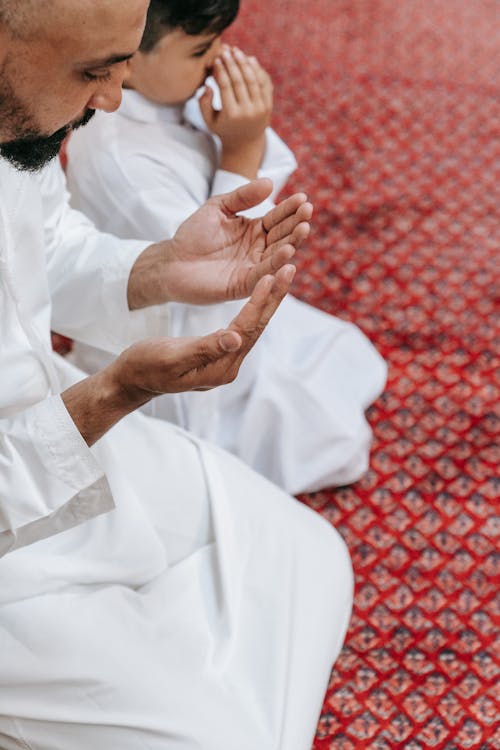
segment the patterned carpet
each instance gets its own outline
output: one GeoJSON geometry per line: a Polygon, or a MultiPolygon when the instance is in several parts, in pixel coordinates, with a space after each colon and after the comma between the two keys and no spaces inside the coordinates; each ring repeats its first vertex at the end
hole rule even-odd
{"type": "Polygon", "coordinates": [[[229,38],[258,56],[274,77],[276,97],[274,125],[293,148],[301,165],[289,189],[306,189],[316,206],[314,234],[300,257],[295,294],[314,305],[356,323],[368,334],[391,365],[387,391],[369,412],[375,436],[370,473],[356,485],[302,498],[335,524],[350,546],[357,582],[354,614],[345,647],[331,678],[314,747],[318,750],[451,750],[500,748],[498,685],[500,681],[498,583],[500,460],[500,3],[495,0],[259,0],[243,0],[243,11],[229,38]]]}

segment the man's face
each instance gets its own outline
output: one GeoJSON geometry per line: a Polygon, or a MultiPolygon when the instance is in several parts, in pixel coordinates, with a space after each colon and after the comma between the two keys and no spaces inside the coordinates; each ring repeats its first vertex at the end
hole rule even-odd
{"type": "Polygon", "coordinates": [[[0,154],[21,169],[38,169],[56,155],[66,134],[89,119],[95,109],[114,111],[121,101],[121,87],[128,60],[138,47],[143,31],[149,0],[67,0],[53,0],[48,9],[34,10],[30,21],[29,34],[13,36],[8,28],[0,27],[0,154]]]}

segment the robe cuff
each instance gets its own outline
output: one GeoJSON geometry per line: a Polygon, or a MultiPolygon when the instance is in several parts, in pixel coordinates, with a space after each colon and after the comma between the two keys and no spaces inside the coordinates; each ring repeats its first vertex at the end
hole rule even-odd
{"type": "Polygon", "coordinates": [[[107,327],[109,338],[108,350],[115,354],[120,353],[126,347],[139,340],[156,335],[165,335],[168,324],[165,319],[167,315],[166,306],[155,306],[141,310],[129,310],[127,297],[128,283],[131,271],[137,259],[146,248],[153,243],[140,241],[116,239],[109,236],[109,241],[117,243],[117,252],[109,254],[107,259],[102,268],[102,302],[106,317],[111,322],[107,327]],[[121,325],[117,326],[115,321],[121,321],[121,325]],[[162,318],[161,326],[158,318],[162,318]]]}
{"type": "Polygon", "coordinates": [[[76,427],[68,412],[60,395],[50,397],[33,407],[33,442],[42,461],[49,471],[77,492],[91,485],[104,474],[102,470],[82,436],[76,427]]]}
{"type": "Polygon", "coordinates": [[[37,404],[13,418],[6,421],[5,443],[10,449],[4,454],[10,456],[10,461],[5,464],[5,475],[6,489],[1,492],[9,501],[2,512],[0,535],[0,557],[10,551],[53,535],[115,508],[108,483],[100,466],[74,424],[60,396],[52,396],[37,404]],[[8,486],[11,490],[7,496],[8,486]]]}

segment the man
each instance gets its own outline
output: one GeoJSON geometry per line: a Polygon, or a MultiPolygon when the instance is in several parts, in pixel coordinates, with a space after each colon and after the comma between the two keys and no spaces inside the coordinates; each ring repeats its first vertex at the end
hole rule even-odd
{"type": "Polygon", "coordinates": [[[0,333],[0,748],[42,750],[228,748],[309,748],[331,662],[340,648],[349,615],[352,583],[348,557],[338,535],[318,517],[228,455],[167,424],[131,412],[159,393],[214,387],[235,377],[244,357],[288,290],[294,271],[288,262],[307,231],[310,208],[303,196],[294,196],[258,221],[237,218],[233,214],[264,199],[271,187],[265,180],[212,200],[182,226],[172,240],[148,246],[103,235],[67,205],[61,175],[53,165],[44,200],[31,173],[51,159],[68,130],[91,117],[92,110],[117,108],[125,64],[140,43],[147,0],[0,0],[0,333]],[[134,310],[173,300],[204,303],[250,295],[250,300],[227,328],[199,339],[160,338],[127,345],[141,337],[134,310]],[[50,320],[120,355],[110,366],[88,379],[50,352],[50,320]]]}

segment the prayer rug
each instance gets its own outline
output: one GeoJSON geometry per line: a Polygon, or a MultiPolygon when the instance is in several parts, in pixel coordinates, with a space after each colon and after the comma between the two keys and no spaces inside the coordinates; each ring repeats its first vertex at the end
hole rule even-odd
{"type": "Polygon", "coordinates": [[[498,576],[500,474],[500,4],[495,0],[307,0],[243,0],[242,14],[227,39],[259,57],[276,84],[274,126],[294,150],[300,165],[286,191],[305,190],[315,205],[314,232],[299,256],[294,293],[301,299],[360,326],[387,360],[390,368],[387,390],[368,413],[375,435],[369,473],[355,485],[300,498],[338,526],[350,549],[356,576],[355,607],[345,647],[332,675],[314,745],[315,750],[489,750],[500,748],[498,576]]]}

